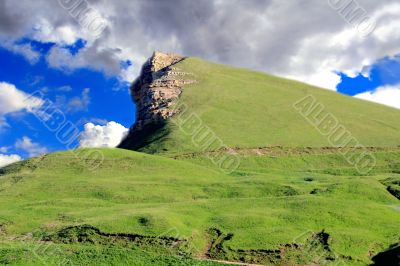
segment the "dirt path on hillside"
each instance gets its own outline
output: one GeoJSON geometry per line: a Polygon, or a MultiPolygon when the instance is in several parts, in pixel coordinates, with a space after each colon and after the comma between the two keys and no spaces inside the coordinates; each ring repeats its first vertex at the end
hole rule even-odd
{"type": "Polygon", "coordinates": [[[232,265],[245,266],[263,266],[265,265],[257,264],[253,264],[245,263],[235,262],[219,260],[215,260],[211,259],[202,258],[198,260],[205,261],[220,263],[228,265],[232,265]]]}
{"type": "Polygon", "coordinates": [[[184,158],[188,158],[195,157],[201,155],[211,155],[226,152],[224,153],[228,153],[238,155],[255,155],[262,156],[264,155],[276,157],[283,156],[293,156],[310,155],[314,155],[333,154],[341,152],[362,152],[366,151],[374,153],[375,152],[400,152],[400,147],[293,147],[273,146],[271,147],[245,148],[231,148],[224,150],[218,150],[202,152],[194,153],[188,153],[175,155],[170,157],[175,159],[184,158]]]}

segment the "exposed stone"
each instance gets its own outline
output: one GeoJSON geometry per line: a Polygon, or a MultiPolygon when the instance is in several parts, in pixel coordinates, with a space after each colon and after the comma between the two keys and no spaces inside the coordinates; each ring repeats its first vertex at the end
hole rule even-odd
{"type": "Polygon", "coordinates": [[[135,142],[138,137],[139,133],[147,128],[161,124],[175,114],[174,107],[182,91],[184,85],[193,83],[196,81],[185,77],[194,75],[182,71],[174,65],[186,58],[176,54],[167,54],[155,51],[151,58],[143,65],[140,76],[131,86],[131,93],[137,109],[136,116],[136,122],[131,129],[127,138],[121,143],[120,147],[126,148],[130,148],[132,142],[135,142]]]}

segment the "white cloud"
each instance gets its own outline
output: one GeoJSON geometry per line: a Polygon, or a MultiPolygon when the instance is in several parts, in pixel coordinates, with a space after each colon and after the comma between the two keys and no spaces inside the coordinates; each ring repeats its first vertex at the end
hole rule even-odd
{"type": "Polygon", "coordinates": [[[26,111],[31,112],[35,108],[39,107],[43,104],[43,100],[36,97],[33,97],[18,89],[12,84],[4,82],[0,82],[0,132],[6,129],[10,128],[10,126],[6,120],[5,115],[21,111],[26,111]]]}
{"type": "Polygon", "coordinates": [[[361,99],[378,103],[400,109],[400,85],[398,86],[388,86],[380,87],[373,91],[366,92],[359,94],[355,95],[354,97],[361,99]]]}
{"type": "Polygon", "coordinates": [[[20,111],[22,110],[31,111],[36,107],[40,107],[44,102],[40,99],[35,97],[31,97],[23,91],[19,90],[12,84],[4,82],[0,82],[0,116],[10,113],[20,111]]]}
{"type": "Polygon", "coordinates": [[[120,77],[121,81],[125,81],[130,83],[134,81],[136,77],[140,74],[140,68],[139,68],[135,66],[130,66],[120,72],[120,77]]]}
{"type": "Polygon", "coordinates": [[[96,70],[101,71],[108,75],[120,75],[121,69],[121,59],[119,56],[120,49],[115,49],[107,48],[96,45],[89,46],[84,48],[80,49],[77,54],[73,54],[66,48],[59,46],[55,46],[51,49],[46,57],[46,59],[50,67],[51,67],[63,70],[67,72],[71,72],[77,69],[82,68],[90,68],[96,70]]]}
{"type": "Polygon", "coordinates": [[[63,86],[60,87],[56,89],[59,91],[66,92],[69,92],[73,90],[71,86],[67,85],[63,86]]]}
{"type": "Polygon", "coordinates": [[[328,1],[307,1],[253,0],[243,1],[235,0],[201,1],[172,0],[167,2],[154,0],[140,1],[123,0],[117,1],[91,1],[89,6],[107,19],[107,29],[94,41],[90,35],[68,11],[60,6],[59,1],[38,0],[34,1],[23,0],[19,1],[3,0],[0,4],[0,37],[16,40],[26,36],[42,41],[51,40],[57,43],[47,57],[49,64],[54,67],[70,71],[80,67],[88,67],[111,74],[115,74],[130,82],[139,71],[141,63],[155,50],[180,53],[189,56],[197,56],[210,60],[264,71],[288,77],[293,77],[320,86],[333,89],[339,77],[332,71],[340,71],[354,74],[359,72],[366,66],[385,56],[389,56],[399,53],[400,34],[398,30],[400,6],[399,0],[368,0],[358,1],[360,5],[377,24],[375,31],[363,39],[355,26],[348,23],[338,11],[331,8],[328,1]],[[88,41],[85,48],[73,56],[64,46],[81,38],[88,41]],[[130,59],[135,64],[127,70],[119,66],[120,62],[130,59]]]}
{"type": "Polygon", "coordinates": [[[16,154],[10,155],[0,154],[0,168],[13,163],[19,161],[23,159],[18,155],[14,155],[16,154]]]}
{"type": "Polygon", "coordinates": [[[22,150],[28,153],[29,157],[32,157],[42,155],[48,153],[48,152],[47,148],[44,147],[37,143],[32,142],[32,141],[29,137],[25,136],[21,139],[18,139],[15,144],[15,148],[22,150]]]}
{"type": "Polygon", "coordinates": [[[337,85],[341,82],[341,78],[339,75],[332,71],[328,69],[324,70],[320,70],[317,72],[313,74],[307,75],[300,75],[302,74],[296,75],[297,74],[293,75],[292,74],[288,75],[283,75],[289,78],[301,81],[318,87],[327,89],[332,90],[336,90],[337,85]]]}
{"type": "Polygon", "coordinates": [[[87,111],[89,106],[91,102],[91,99],[89,95],[90,92],[90,88],[84,88],[80,96],[73,97],[69,99],[68,99],[63,95],[57,95],[55,105],[60,107],[59,108],[62,110],[66,110],[64,111],[70,112],[87,111]]]}
{"type": "Polygon", "coordinates": [[[337,74],[332,71],[327,71],[323,72],[318,72],[309,76],[310,77],[305,78],[304,82],[323,88],[334,90],[336,90],[337,85],[341,82],[341,77],[337,74]]]}
{"type": "Polygon", "coordinates": [[[80,147],[116,147],[122,140],[127,134],[129,129],[126,128],[120,124],[112,121],[103,126],[99,125],[94,125],[93,123],[89,123],[85,124],[84,130],[80,136],[80,147]]]}
{"type": "Polygon", "coordinates": [[[68,111],[76,111],[87,110],[91,100],[89,95],[90,91],[90,88],[85,88],[82,92],[81,96],[79,97],[73,97],[68,103],[68,111]]]}
{"type": "Polygon", "coordinates": [[[21,55],[27,60],[28,60],[30,64],[34,64],[38,62],[41,56],[40,52],[35,51],[31,45],[32,44],[23,44],[11,43],[6,41],[1,44],[0,45],[1,46],[6,49],[16,54],[21,55]]]}
{"type": "Polygon", "coordinates": [[[10,126],[5,119],[5,118],[0,116],[0,132],[1,132],[6,129],[10,127],[10,126]]]}
{"type": "Polygon", "coordinates": [[[49,65],[54,68],[63,69],[70,71],[72,70],[70,69],[80,68],[85,66],[85,63],[79,57],[72,55],[70,51],[68,49],[56,46],[54,46],[50,51],[47,56],[46,59],[49,65]]]}
{"type": "Polygon", "coordinates": [[[71,45],[77,41],[79,37],[77,31],[73,25],[60,25],[55,27],[46,19],[42,17],[36,25],[35,24],[34,31],[32,37],[36,40],[43,42],[52,42],[65,45],[71,45]]]}

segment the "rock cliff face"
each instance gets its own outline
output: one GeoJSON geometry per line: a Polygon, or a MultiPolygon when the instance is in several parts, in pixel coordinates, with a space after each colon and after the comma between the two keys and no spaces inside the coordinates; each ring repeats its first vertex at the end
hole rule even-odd
{"type": "Polygon", "coordinates": [[[145,136],[158,128],[162,127],[167,119],[174,115],[174,107],[182,91],[184,85],[196,82],[192,79],[188,78],[192,74],[182,72],[173,65],[185,59],[185,57],[175,54],[167,54],[159,52],[155,52],[152,56],[143,66],[140,75],[131,87],[131,93],[137,109],[136,116],[136,121],[125,140],[123,140],[119,147],[131,149],[137,149],[145,136]]]}

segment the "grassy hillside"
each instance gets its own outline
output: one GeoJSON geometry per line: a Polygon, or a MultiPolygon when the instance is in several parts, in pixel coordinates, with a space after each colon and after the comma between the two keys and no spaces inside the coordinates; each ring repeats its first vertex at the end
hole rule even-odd
{"type": "Polygon", "coordinates": [[[52,263],[66,258],[76,265],[84,265],[95,259],[105,264],[136,261],[135,265],[142,265],[179,264],[193,265],[189,258],[210,256],[216,259],[265,263],[307,263],[323,256],[321,263],[329,262],[329,256],[348,264],[363,265],[373,256],[399,241],[398,223],[400,216],[398,200],[388,192],[382,181],[390,177],[398,183],[400,168],[387,162],[400,159],[400,152],[377,154],[378,164],[385,167],[371,175],[360,177],[348,171],[348,166],[336,155],[317,156],[313,155],[280,156],[273,159],[269,156],[242,156],[241,168],[229,175],[223,174],[200,157],[179,160],[117,149],[103,149],[105,160],[95,171],[89,171],[69,152],[48,155],[3,168],[0,178],[0,213],[1,235],[0,262],[25,265],[36,245],[47,245],[62,251],[57,256],[43,252],[38,258],[52,263]],[[322,232],[328,235],[327,248],[315,236],[322,232]],[[277,250],[285,250],[283,258],[278,260],[277,250]],[[332,161],[336,168],[336,173],[330,173],[332,161]],[[232,237],[222,241],[218,234],[232,237]],[[167,237],[172,237],[177,244],[171,244],[167,237]],[[309,168],[313,164],[321,169],[309,168]],[[216,246],[216,240],[224,242],[216,246]]]}
{"type": "Polygon", "coordinates": [[[82,160],[70,151],[51,154],[21,162],[0,169],[0,264],[15,265],[222,265],[227,262],[269,265],[368,265],[374,261],[379,265],[397,265],[400,239],[399,227],[400,215],[400,111],[348,97],[300,83],[250,71],[209,63],[193,57],[176,64],[181,71],[192,73],[197,83],[185,86],[179,106],[188,108],[185,113],[186,117],[195,117],[196,123],[179,127],[182,116],[176,115],[162,128],[149,134],[140,151],[144,153],[119,149],[97,149],[105,156],[103,161],[82,160]],[[342,151],[356,158],[365,151],[331,147],[327,136],[322,135],[295,110],[293,104],[311,93],[363,145],[376,160],[370,172],[361,173],[343,156],[342,151]],[[233,155],[241,163],[229,173],[222,171],[210,158],[219,153],[233,155]],[[196,125],[234,150],[219,149],[215,145],[201,146],[203,138],[189,133],[196,125]],[[100,166],[93,170],[86,167],[87,163],[100,166]]]}
{"type": "MultiPolygon", "coordinates": [[[[395,146],[400,145],[400,111],[389,107],[360,100],[298,82],[284,79],[257,72],[225,66],[208,62],[195,58],[189,58],[175,65],[184,72],[193,73],[197,83],[185,86],[181,99],[182,103],[188,107],[188,114],[194,114],[201,119],[201,123],[211,129],[227,146],[245,148],[274,146],[279,145],[290,147],[318,147],[331,146],[327,137],[323,136],[294,109],[293,104],[310,94],[325,106],[326,112],[332,113],[345,128],[361,143],[366,146],[395,146]]],[[[148,152],[188,152],[200,150],[191,141],[192,136],[184,134],[174,123],[169,123],[164,130],[154,135],[151,143],[140,150],[148,152]]]]}

